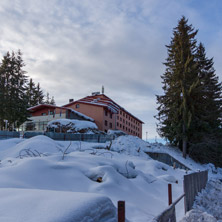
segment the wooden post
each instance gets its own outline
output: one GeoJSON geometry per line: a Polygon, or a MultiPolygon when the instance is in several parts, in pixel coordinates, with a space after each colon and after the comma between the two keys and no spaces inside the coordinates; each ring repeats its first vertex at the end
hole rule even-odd
{"type": "Polygon", "coordinates": [[[172,203],[172,184],[168,184],[168,204],[171,205],[172,203]]]}
{"type": "Polygon", "coordinates": [[[118,201],[118,222],[125,222],[125,201],[118,201]]]}

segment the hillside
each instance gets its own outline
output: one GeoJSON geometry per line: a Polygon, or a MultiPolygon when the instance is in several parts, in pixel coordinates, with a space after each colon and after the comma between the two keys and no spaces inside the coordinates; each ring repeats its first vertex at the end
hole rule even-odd
{"type": "MultiPolygon", "coordinates": [[[[172,183],[174,200],[183,193],[183,177],[186,171],[182,169],[176,169],[163,163],[151,159],[145,152],[164,152],[168,153],[192,170],[188,172],[208,169],[210,178],[219,178],[222,174],[222,169],[216,170],[212,164],[201,165],[188,158],[185,161],[181,156],[180,151],[158,143],[152,144],[146,142],[136,137],[130,136],[121,136],[112,142],[110,150],[110,142],[104,143],[71,142],[67,141],[55,141],[45,136],[37,136],[30,139],[18,139],[0,140],[0,157],[1,161],[0,174],[0,191],[1,195],[0,210],[0,221],[35,222],[39,221],[56,222],[83,221],[112,222],[116,221],[116,208],[118,200],[126,200],[126,216],[129,221],[141,222],[150,221],[159,213],[167,207],[167,183],[172,183]]],[[[184,215],[183,200],[178,205],[176,210],[178,219],[181,219],[184,215]]]]}

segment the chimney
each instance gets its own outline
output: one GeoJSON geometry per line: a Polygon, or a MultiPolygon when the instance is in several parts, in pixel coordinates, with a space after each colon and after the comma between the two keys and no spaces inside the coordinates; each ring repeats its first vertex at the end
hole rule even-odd
{"type": "Polygon", "coordinates": [[[73,99],[69,99],[69,103],[73,102],[75,100],[73,99]]]}
{"type": "Polygon", "coordinates": [[[104,94],[104,86],[102,86],[102,94],[104,94]]]}

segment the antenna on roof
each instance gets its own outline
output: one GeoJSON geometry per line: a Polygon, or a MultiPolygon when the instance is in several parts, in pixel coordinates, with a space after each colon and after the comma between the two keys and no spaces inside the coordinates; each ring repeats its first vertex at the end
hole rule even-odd
{"type": "Polygon", "coordinates": [[[104,94],[104,86],[102,86],[102,94],[104,94]]]}

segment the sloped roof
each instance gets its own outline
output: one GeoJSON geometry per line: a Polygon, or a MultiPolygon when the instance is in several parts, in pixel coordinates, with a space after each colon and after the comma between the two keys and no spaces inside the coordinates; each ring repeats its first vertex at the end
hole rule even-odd
{"type": "Polygon", "coordinates": [[[36,112],[34,111],[39,110],[43,108],[52,108],[57,109],[55,108],[62,109],[69,110],[69,111],[74,113],[79,116],[87,120],[94,122],[94,119],[90,117],[89,117],[86,115],[79,112],[68,107],[62,107],[54,105],[46,104],[41,104],[34,106],[27,109],[27,110],[31,112],[36,112]]]}
{"type": "Polygon", "coordinates": [[[120,110],[124,111],[140,122],[143,123],[141,120],[136,117],[119,105],[107,96],[104,94],[97,94],[99,95],[88,96],[76,101],[71,102],[63,106],[63,107],[67,107],[74,104],[79,103],[89,104],[92,105],[105,107],[112,112],[117,114],[120,110]]]}

